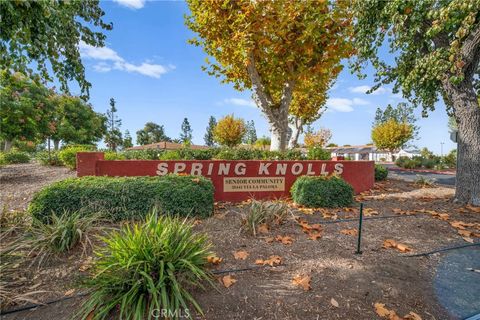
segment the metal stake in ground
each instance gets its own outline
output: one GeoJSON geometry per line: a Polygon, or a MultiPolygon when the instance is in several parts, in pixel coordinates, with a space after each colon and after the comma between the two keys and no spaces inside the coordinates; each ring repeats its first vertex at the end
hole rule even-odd
{"type": "Polygon", "coordinates": [[[362,251],[360,250],[361,242],[362,225],[363,219],[363,203],[360,203],[360,212],[359,221],[358,234],[357,249],[355,253],[356,254],[362,254],[362,251]]]}

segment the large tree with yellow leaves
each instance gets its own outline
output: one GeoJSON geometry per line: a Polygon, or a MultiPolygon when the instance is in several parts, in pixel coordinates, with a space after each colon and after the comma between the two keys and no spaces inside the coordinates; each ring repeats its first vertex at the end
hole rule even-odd
{"type": "Polygon", "coordinates": [[[351,48],[349,43],[351,20],[347,1],[291,1],[287,0],[271,1],[230,0],[187,0],[191,13],[186,22],[187,26],[199,36],[191,40],[193,44],[203,47],[204,51],[216,60],[207,62],[207,66],[203,68],[211,75],[222,78],[222,82],[232,83],[237,90],[251,89],[254,100],[266,117],[271,129],[271,150],[282,150],[287,147],[289,135],[289,114],[300,118],[304,117],[303,107],[310,112],[324,102],[324,94],[343,67],[339,62],[350,54],[351,48]],[[315,90],[321,98],[315,103],[304,104],[300,101],[311,94],[311,90],[315,90]],[[292,102],[299,107],[292,112],[292,102]]]}

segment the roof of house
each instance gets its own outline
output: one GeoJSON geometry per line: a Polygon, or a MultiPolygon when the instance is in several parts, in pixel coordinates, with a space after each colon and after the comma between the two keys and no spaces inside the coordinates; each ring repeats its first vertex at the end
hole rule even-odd
{"type": "Polygon", "coordinates": [[[338,153],[365,153],[374,152],[378,151],[376,147],[373,145],[359,145],[355,146],[346,146],[330,147],[326,147],[325,149],[331,152],[338,153]]]}
{"type": "MultiPolygon", "coordinates": [[[[129,150],[140,150],[151,149],[170,150],[176,150],[184,148],[186,146],[183,144],[178,143],[163,141],[159,142],[158,142],[151,144],[136,146],[126,149],[129,150]]],[[[207,146],[197,145],[190,145],[189,148],[195,150],[208,149],[208,147],[207,146]]]]}

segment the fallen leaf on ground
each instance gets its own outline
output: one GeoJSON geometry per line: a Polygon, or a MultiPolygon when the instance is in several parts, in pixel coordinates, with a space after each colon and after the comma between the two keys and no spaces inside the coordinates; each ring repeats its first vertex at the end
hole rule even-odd
{"type": "Polygon", "coordinates": [[[275,241],[275,238],[273,237],[266,237],[265,240],[267,243],[271,243],[275,241]]]}
{"type": "Polygon", "coordinates": [[[71,296],[75,291],[75,289],[71,289],[67,290],[64,294],[64,296],[71,296]]]}
{"type": "Polygon", "coordinates": [[[216,265],[222,262],[223,260],[223,258],[220,258],[215,255],[210,255],[208,256],[207,257],[207,262],[211,263],[215,265],[216,265]]]}
{"type": "Polygon", "coordinates": [[[396,315],[395,311],[387,309],[385,306],[385,304],[379,303],[374,303],[375,311],[380,317],[387,318],[388,316],[389,320],[391,316],[396,316],[396,315]]]}
{"type": "Polygon", "coordinates": [[[422,320],[422,319],[417,313],[410,311],[409,314],[408,314],[404,316],[404,320],[422,320]]]}
{"type": "Polygon", "coordinates": [[[257,259],[255,262],[255,264],[260,265],[268,265],[272,266],[272,267],[276,265],[280,265],[282,261],[282,259],[281,257],[276,255],[273,255],[269,257],[269,258],[265,260],[261,259],[257,259]]]}
{"type": "Polygon", "coordinates": [[[283,243],[281,244],[289,245],[293,243],[293,238],[289,236],[283,236],[277,235],[275,239],[277,241],[283,243]]]}
{"type": "Polygon", "coordinates": [[[311,289],[310,283],[311,281],[311,277],[307,275],[303,276],[302,275],[298,275],[293,278],[292,282],[294,285],[302,287],[304,291],[307,291],[311,289]]]}
{"type": "Polygon", "coordinates": [[[79,268],[79,271],[83,272],[91,268],[92,264],[92,262],[93,258],[90,256],[84,261],[83,261],[79,268]]]}
{"type": "Polygon", "coordinates": [[[317,240],[321,238],[322,236],[323,235],[319,232],[318,232],[313,231],[308,233],[308,239],[313,240],[317,240]]]}
{"type": "Polygon", "coordinates": [[[466,237],[462,237],[466,242],[470,243],[474,243],[474,240],[472,238],[466,237]]]}
{"type": "Polygon", "coordinates": [[[415,215],[415,212],[414,211],[398,209],[399,208],[394,208],[392,211],[397,214],[404,215],[415,215]]]}
{"type": "Polygon", "coordinates": [[[465,208],[471,211],[478,213],[480,213],[480,207],[475,207],[471,205],[467,205],[465,208]]]}
{"type": "Polygon", "coordinates": [[[244,250],[239,250],[241,251],[237,251],[233,253],[235,259],[238,260],[244,260],[248,257],[249,253],[244,250]]]}
{"type": "Polygon", "coordinates": [[[354,236],[358,235],[358,230],[356,229],[344,229],[339,232],[345,235],[349,235],[354,236]]]}
{"type": "Polygon", "coordinates": [[[397,244],[398,243],[394,240],[392,239],[388,239],[386,240],[385,240],[383,244],[383,248],[395,248],[397,244]]]}
{"type": "Polygon", "coordinates": [[[422,320],[422,319],[417,313],[410,311],[408,314],[403,317],[398,316],[396,312],[385,307],[385,304],[381,303],[375,303],[374,306],[375,307],[375,311],[380,317],[385,318],[389,320],[422,320]]]}
{"type": "Polygon", "coordinates": [[[388,239],[386,240],[385,240],[382,246],[384,248],[394,248],[402,252],[408,252],[412,251],[412,249],[406,245],[401,243],[399,243],[392,239],[388,239]]]}
{"type": "Polygon", "coordinates": [[[457,230],[458,234],[459,234],[463,237],[471,237],[473,232],[466,230],[457,230]]]}
{"type": "Polygon", "coordinates": [[[228,288],[238,281],[231,276],[232,275],[228,275],[223,277],[222,277],[221,281],[223,285],[227,288],[228,288]]]}
{"type": "Polygon", "coordinates": [[[257,229],[258,233],[260,233],[265,234],[269,232],[269,229],[267,224],[260,224],[257,229]]]}
{"type": "Polygon", "coordinates": [[[379,214],[378,211],[374,210],[371,208],[366,208],[363,210],[363,214],[366,216],[378,215],[379,214]]]}
{"type": "Polygon", "coordinates": [[[333,306],[337,308],[339,307],[339,303],[333,298],[331,298],[330,302],[333,306]]]}

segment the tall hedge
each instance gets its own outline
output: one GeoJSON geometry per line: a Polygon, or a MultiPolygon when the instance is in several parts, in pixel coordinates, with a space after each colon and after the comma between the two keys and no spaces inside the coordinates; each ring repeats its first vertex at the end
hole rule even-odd
{"type": "Polygon", "coordinates": [[[168,175],[161,177],[92,177],[72,178],[60,181],[48,186],[35,194],[28,210],[31,214],[44,221],[48,221],[48,217],[53,213],[60,215],[65,213],[79,211],[83,214],[102,213],[113,220],[117,220],[143,218],[153,207],[157,207],[161,212],[184,216],[198,216],[205,217],[213,214],[213,196],[214,190],[212,182],[207,178],[196,176],[188,176],[168,175]]]}
{"type": "Polygon", "coordinates": [[[343,207],[351,205],[353,202],[354,191],[352,186],[340,177],[334,176],[324,177],[326,176],[301,176],[296,180],[291,189],[291,194],[294,201],[299,204],[308,207],[343,207]]]}

